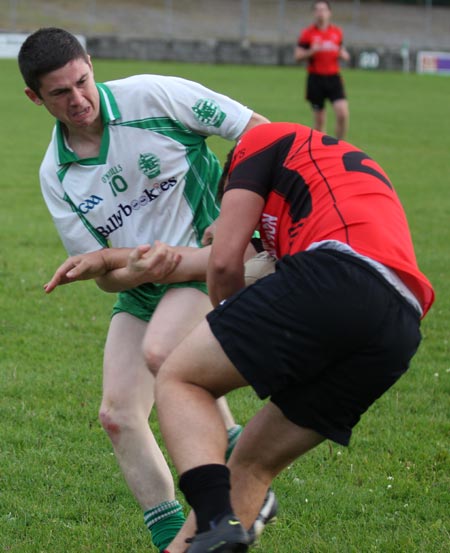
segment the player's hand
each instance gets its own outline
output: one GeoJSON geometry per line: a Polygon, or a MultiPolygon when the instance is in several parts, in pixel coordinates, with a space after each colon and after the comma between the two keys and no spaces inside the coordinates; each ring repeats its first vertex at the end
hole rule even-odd
{"type": "Polygon", "coordinates": [[[57,286],[66,284],[81,280],[87,280],[96,278],[102,275],[107,271],[107,267],[105,261],[102,250],[70,257],[59,266],[48,283],[44,284],[44,289],[46,293],[52,292],[57,286]]]}
{"type": "Polygon", "coordinates": [[[201,242],[202,245],[205,246],[212,244],[217,224],[216,226],[217,221],[215,221],[205,229],[201,242]]]}
{"type": "Polygon", "coordinates": [[[346,49],[342,47],[339,53],[339,56],[343,61],[348,62],[349,62],[351,58],[349,53],[346,49]]]}
{"type": "Polygon", "coordinates": [[[128,256],[127,267],[130,272],[141,272],[145,282],[151,282],[158,283],[164,280],[178,265],[182,258],[181,254],[177,252],[175,248],[168,245],[162,242],[156,241],[153,246],[147,245],[141,245],[134,249],[128,256]]]}

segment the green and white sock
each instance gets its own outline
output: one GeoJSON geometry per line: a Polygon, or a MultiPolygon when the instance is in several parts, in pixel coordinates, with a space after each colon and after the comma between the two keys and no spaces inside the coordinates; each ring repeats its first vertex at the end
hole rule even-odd
{"type": "Polygon", "coordinates": [[[144,512],[144,522],[151,533],[153,542],[160,552],[164,550],[171,542],[184,524],[185,518],[181,504],[176,500],[162,502],[162,503],[144,512]]]}
{"type": "Polygon", "coordinates": [[[228,436],[228,446],[226,452],[226,460],[228,460],[241,434],[243,429],[240,425],[237,424],[227,430],[228,436]]]}

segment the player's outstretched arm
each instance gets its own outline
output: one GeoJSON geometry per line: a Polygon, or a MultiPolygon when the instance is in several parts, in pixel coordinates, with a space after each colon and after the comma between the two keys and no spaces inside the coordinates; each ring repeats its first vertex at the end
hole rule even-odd
{"type": "Polygon", "coordinates": [[[49,282],[44,285],[44,289],[46,293],[50,293],[58,286],[82,280],[96,279],[117,268],[126,266],[127,261],[131,248],[112,248],[110,249],[103,249],[88,253],[69,257],[58,267],[49,282]]]}
{"type": "Polygon", "coordinates": [[[50,280],[44,287],[45,293],[50,293],[58,286],[82,280],[94,279],[101,289],[108,292],[116,292],[136,287],[146,282],[163,281],[174,269],[179,263],[181,256],[177,249],[156,241],[153,247],[148,246],[142,247],[147,251],[145,269],[131,271],[127,266],[129,256],[134,248],[107,248],[93,252],[70,257],[59,266],[50,280]]]}
{"type": "Polygon", "coordinates": [[[132,288],[148,282],[159,283],[181,282],[191,280],[206,280],[206,268],[209,255],[209,248],[173,247],[161,242],[157,241],[152,245],[143,245],[136,248],[110,248],[70,257],[59,266],[50,280],[44,287],[45,293],[50,293],[58,286],[82,280],[95,279],[98,286],[103,290],[109,292],[117,292],[132,288]]]}

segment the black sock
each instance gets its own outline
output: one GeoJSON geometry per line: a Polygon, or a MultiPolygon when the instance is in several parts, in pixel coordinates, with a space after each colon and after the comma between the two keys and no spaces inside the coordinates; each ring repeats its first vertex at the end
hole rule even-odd
{"type": "Polygon", "coordinates": [[[188,502],[195,511],[197,523],[197,532],[204,532],[210,529],[210,522],[223,516],[232,513],[232,509],[230,499],[230,474],[229,470],[225,465],[217,464],[211,464],[207,465],[203,465],[187,471],[180,476],[179,485],[188,502]]]}

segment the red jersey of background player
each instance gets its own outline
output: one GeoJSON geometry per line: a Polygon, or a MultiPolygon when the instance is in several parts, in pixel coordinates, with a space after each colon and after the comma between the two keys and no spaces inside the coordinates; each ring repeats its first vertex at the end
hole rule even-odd
{"type": "Polygon", "coordinates": [[[396,193],[383,169],[366,154],[348,143],[336,139],[305,126],[292,123],[273,123],[259,126],[247,132],[237,144],[231,165],[226,189],[243,188],[253,191],[266,199],[259,228],[265,248],[278,257],[306,250],[314,243],[328,240],[339,241],[351,247],[355,252],[379,262],[393,269],[419,300],[425,315],[434,300],[434,293],[431,284],[418,268],[406,216],[396,193]]]}
{"type": "Polygon", "coordinates": [[[334,25],[330,25],[325,29],[320,29],[313,24],[302,31],[298,40],[298,44],[301,48],[308,49],[312,46],[319,46],[320,49],[309,59],[307,68],[309,73],[321,75],[335,75],[339,73],[339,53],[343,40],[343,33],[341,29],[334,25]]]}

